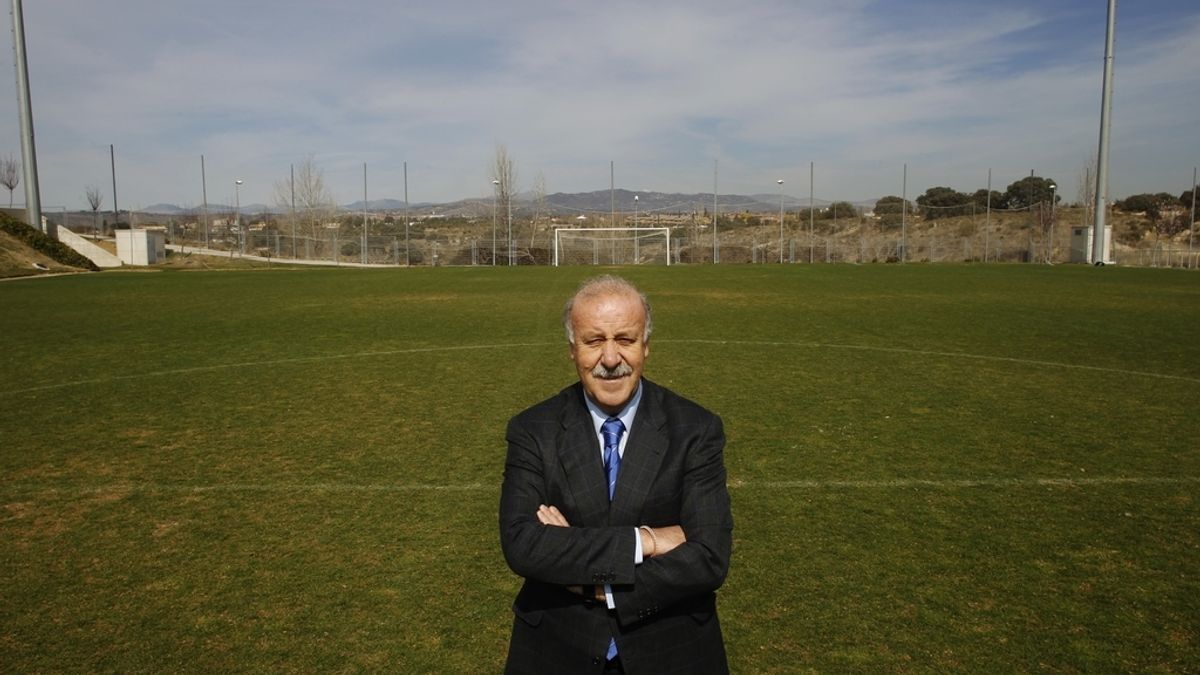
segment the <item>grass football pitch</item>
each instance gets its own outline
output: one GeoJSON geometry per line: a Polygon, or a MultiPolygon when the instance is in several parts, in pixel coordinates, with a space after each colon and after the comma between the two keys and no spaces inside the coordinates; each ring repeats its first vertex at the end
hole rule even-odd
{"type": "MultiPolygon", "coordinates": [[[[559,323],[560,303],[596,268],[116,272],[0,283],[0,670],[10,672],[118,671],[497,672],[502,668],[518,582],[499,551],[496,517],[507,418],[574,381],[559,323]]],[[[906,265],[625,268],[619,270],[644,288],[656,311],[646,375],[722,415],[735,522],[733,563],[718,601],[731,665],[736,672],[955,671],[1192,671],[1200,655],[1200,275],[1177,271],[1083,267],[906,265]]]]}

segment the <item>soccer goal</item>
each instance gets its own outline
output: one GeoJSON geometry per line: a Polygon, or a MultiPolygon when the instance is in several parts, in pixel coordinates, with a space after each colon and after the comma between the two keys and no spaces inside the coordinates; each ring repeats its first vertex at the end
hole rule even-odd
{"type": "Polygon", "coordinates": [[[554,265],[590,265],[671,264],[670,229],[663,227],[623,227],[619,228],[555,228],[554,265]]]}

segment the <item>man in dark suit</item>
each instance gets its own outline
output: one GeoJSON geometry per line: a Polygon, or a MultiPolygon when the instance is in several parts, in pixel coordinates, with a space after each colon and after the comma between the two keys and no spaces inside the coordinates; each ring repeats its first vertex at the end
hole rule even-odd
{"type": "Polygon", "coordinates": [[[586,282],[564,308],[564,323],[579,382],[512,418],[507,429],[508,448],[499,513],[501,544],[509,566],[526,580],[513,605],[515,615],[507,665],[509,673],[721,673],[729,671],[716,611],[715,591],[725,579],[730,557],[732,520],[723,459],[724,436],[720,417],[642,377],[652,325],[649,302],[629,282],[606,275],[586,282]]]}

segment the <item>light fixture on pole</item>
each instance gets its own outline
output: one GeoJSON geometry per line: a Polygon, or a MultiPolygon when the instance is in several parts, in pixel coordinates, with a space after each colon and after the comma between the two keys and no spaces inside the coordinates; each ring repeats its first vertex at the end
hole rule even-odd
{"type": "Polygon", "coordinates": [[[1049,243],[1047,247],[1047,263],[1053,263],[1055,224],[1056,206],[1056,192],[1057,186],[1054,182],[1050,182],[1049,187],[1052,193],[1051,198],[1049,232],[1049,243]]]}
{"type": "Polygon", "coordinates": [[[638,210],[639,196],[635,194],[634,199],[635,212],[634,217],[634,231],[633,235],[634,241],[634,263],[636,264],[640,261],[640,256],[638,232],[638,210]]]}
{"type": "Polygon", "coordinates": [[[493,187],[493,233],[492,266],[495,266],[497,253],[497,197],[500,181],[495,179],[492,181],[493,187]]]}
{"type": "Polygon", "coordinates": [[[235,179],[235,223],[239,236],[239,247],[241,255],[245,255],[245,240],[244,229],[242,226],[240,218],[240,187],[244,182],[240,179],[235,179]]]}
{"type": "Polygon", "coordinates": [[[784,183],[784,179],[777,179],[777,183],[779,187],[779,194],[780,214],[779,218],[780,226],[779,255],[779,262],[783,264],[784,236],[784,223],[783,200],[783,196],[782,187],[784,183]]]}

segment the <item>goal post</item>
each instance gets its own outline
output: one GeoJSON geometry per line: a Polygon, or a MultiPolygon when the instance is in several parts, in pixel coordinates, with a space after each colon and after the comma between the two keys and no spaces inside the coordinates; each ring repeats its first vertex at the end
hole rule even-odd
{"type": "Polygon", "coordinates": [[[578,228],[569,227],[554,229],[554,266],[579,264],[606,265],[651,264],[671,265],[671,240],[670,227],[634,227],[578,228]]]}

